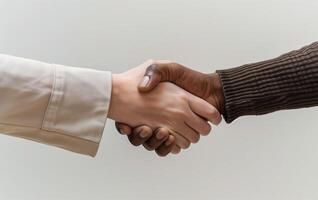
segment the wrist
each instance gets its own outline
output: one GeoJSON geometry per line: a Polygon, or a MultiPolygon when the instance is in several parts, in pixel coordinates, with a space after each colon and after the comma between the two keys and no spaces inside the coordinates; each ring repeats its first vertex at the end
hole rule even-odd
{"type": "Polygon", "coordinates": [[[122,88],[124,84],[124,81],[121,74],[112,74],[112,89],[110,103],[108,114],[108,118],[115,120],[117,120],[119,119],[120,109],[122,107],[120,97],[122,96],[119,94],[123,93],[120,91],[124,90],[122,88]]]}
{"type": "Polygon", "coordinates": [[[219,75],[216,73],[210,73],[209,76],[211,81],[212,87],[213,88],[212,91],[214,98],[215,96],[216,106],[217,108],[220,113],[223,114],[225,113],[225,100],[224,95],[222,82],[219,75]]]}

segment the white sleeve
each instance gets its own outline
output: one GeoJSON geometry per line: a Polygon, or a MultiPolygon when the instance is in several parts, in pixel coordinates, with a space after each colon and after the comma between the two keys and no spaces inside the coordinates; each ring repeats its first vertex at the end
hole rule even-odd
{"type": "Polygon", "coordinates": [[[0,133],[11,135],[32,140],[66,149],[75,152],[92,156],[96,155],[103,132],[106,121],[109,105],[111,93],[111,73],[109,72],[82,68],[66,67],[61,65],[49,64],[37,61],[0,54],[0,133]]]}

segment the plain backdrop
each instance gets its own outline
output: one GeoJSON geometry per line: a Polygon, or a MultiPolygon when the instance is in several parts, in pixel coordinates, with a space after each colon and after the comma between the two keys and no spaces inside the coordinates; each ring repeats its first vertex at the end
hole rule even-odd
{"type": "MultiPolygon", "coordinates": [[[[21,139],[0,135],[0,199],[47,200],[55,199],[68,200],[105,200],[183,199],[252,200],[313,200],[318,198],[318,122],[318,108],[310,108],[291,111],[284,111],[257,117],[242,117],[229,125],[223,122],[220,126],[214,128],[213,133],[179,155],[160,158],[153,153],[131,146],[127,139],[116,132],[113,121],[108,120],[97,157],[91,158],[52,147],[21,139]]],[[[271,58],[311,43],[318,40],[318,0],[140,0],[27,0],[0,0],[0,53],[9,54],[65,65],[107,70],[117,73],[130,69],[148,59],[169,59],[204,72],[212,72],[217,69],[235,67],[243,64],[271,58]]]]}

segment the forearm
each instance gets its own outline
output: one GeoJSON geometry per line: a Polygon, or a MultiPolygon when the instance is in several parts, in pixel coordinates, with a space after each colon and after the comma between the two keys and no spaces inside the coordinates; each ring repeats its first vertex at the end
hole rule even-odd
{"type": "Polygon", "coordinates": [[[103,131],[106,119],[111,91],[111,76],[110,72],[99,71],[90,69],[69,67],[10,56],[0,54],[0,92],[1,96],[0,101],[0,133],[20,137],[63,148],[72,151],[93,156],[96,154],[103,131]]]}
{"type": "Polygon", "coordinates": [[[217,70],[216,72],[219,76],[221,80],[224,98],[224,114],[225,120],[229,123],[241,116],[248,115],[261,115],[279,110],[309,107],[318,105],[318,41],[299,50],[290,52],[277,58],[257,63],[249,64],[234,68],[223,70],[217,70]]]}

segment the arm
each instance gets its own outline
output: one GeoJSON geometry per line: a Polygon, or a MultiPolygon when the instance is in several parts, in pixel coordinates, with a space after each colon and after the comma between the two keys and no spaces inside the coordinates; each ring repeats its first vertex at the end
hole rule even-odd
{"type": "Polygon", "coordinates": [[[220,119],[218,111],[212,106],[172,84],[168,83],[158,87],[150,94],[140,94],[137,89],[138,82],[142,77],[146,69],[147,63],[126,72],[112,75],[108,72],[50,64],[6,55],[0,55],[0,132],[6,134],[24,138],[59,147],[75,152],[92,156],[96,155],[107,117],[135,126],[147,124],[153,129],[163,126],[169,128],[158,132],[171,132],[175,136],[168,145],[175,144],[180,148],[188,148],[190,144],[199,140],[200,135],[210,132],[210,125],[199,116],[208,119],[215,115],[220,119]],[[209,107],[203,111],[201,107],[209,107]]]}
{"type": "Polygon", "coordinates": [[[150,93],[140,93],[137,88],[139,81],[143,76],[147,67],[152,63],[149,61],[135,68],[121,74],[113,75],[113,87],[109,115],[110,118],[130,125],[135,126],[146,124],[153,130],[155,130],[159,127],[165,127],[172,133],[176,140],[176,144],[183,149],[189,147],[190,143],[194,143],[198,141],[200,135],[207,135],[210,131],[210,125],[206,122],[208,120],[214,123],[219,123],[221,119],[220,115],[216,108],[199,98],[170,83],[165,83],[158,86],[150,93]]]}
{"type": "Polygon", "coordinates": [[[1,96],[0,101],[0,132],[6,134],[13,136],[20,137],[55,146],[75,152],[92,156],[96,154],[102,135],[107,115],[111,92],[111,73],[107,72],[81,68],[66,67],[61,65],[51,64],[5,55],[0,55],[0,92],[1,96]]]}
{"type": "MultiPolygon", "coordinates": [[[[294,51],[290,52],[276,58],[265,61],[223,70],[217,70],[216,73],[204,74],[185,67],[176,63],[155,63],[149,66],[145,75],[139,86],[139,90],[143,92],[148,92],[157,86],[160,82],[165,81],[171,82],[204,99],[217,108],[223,115],[226,121],[230,123],[238,117],[246,115],[260,115],[284,109],[292,109],[316,106],[318,105],[318,42],[294,51]]],[[[125,126],[126,132],[134,131],[130,127],[125,126]]]]}
{"type": "Polygon", "coordinates": [[[284,109],[291,109],[309,107],[318,105],[318,42],[269,60],[224,70],[217,70],[216,73],[208,74],[204,74],[187,68],[175,63],[165,64],[155,64],[149,67],[144,78],[148,80],[146,84],[140,83],[139,90],[143,92],[148,92],[154,88],[162,81],[169,81],[202,98],[218,108],[228,123],[241,116],[248,115],[257,115],[264,114],[284,109]]]}
{"type": "Polygon", "coordinates": [[[225,100],[225,109],[224,116],[228,124],[240,116],[249,115],[260,115],[280,110],[292,109],[309,107],[318,105],[318,41],[299,50],[293,51],[283,55],[277,58],[261,62],[245,65],[231,69],[221,70],[217,70],[217,73],[221,78],[225,100]]]}

